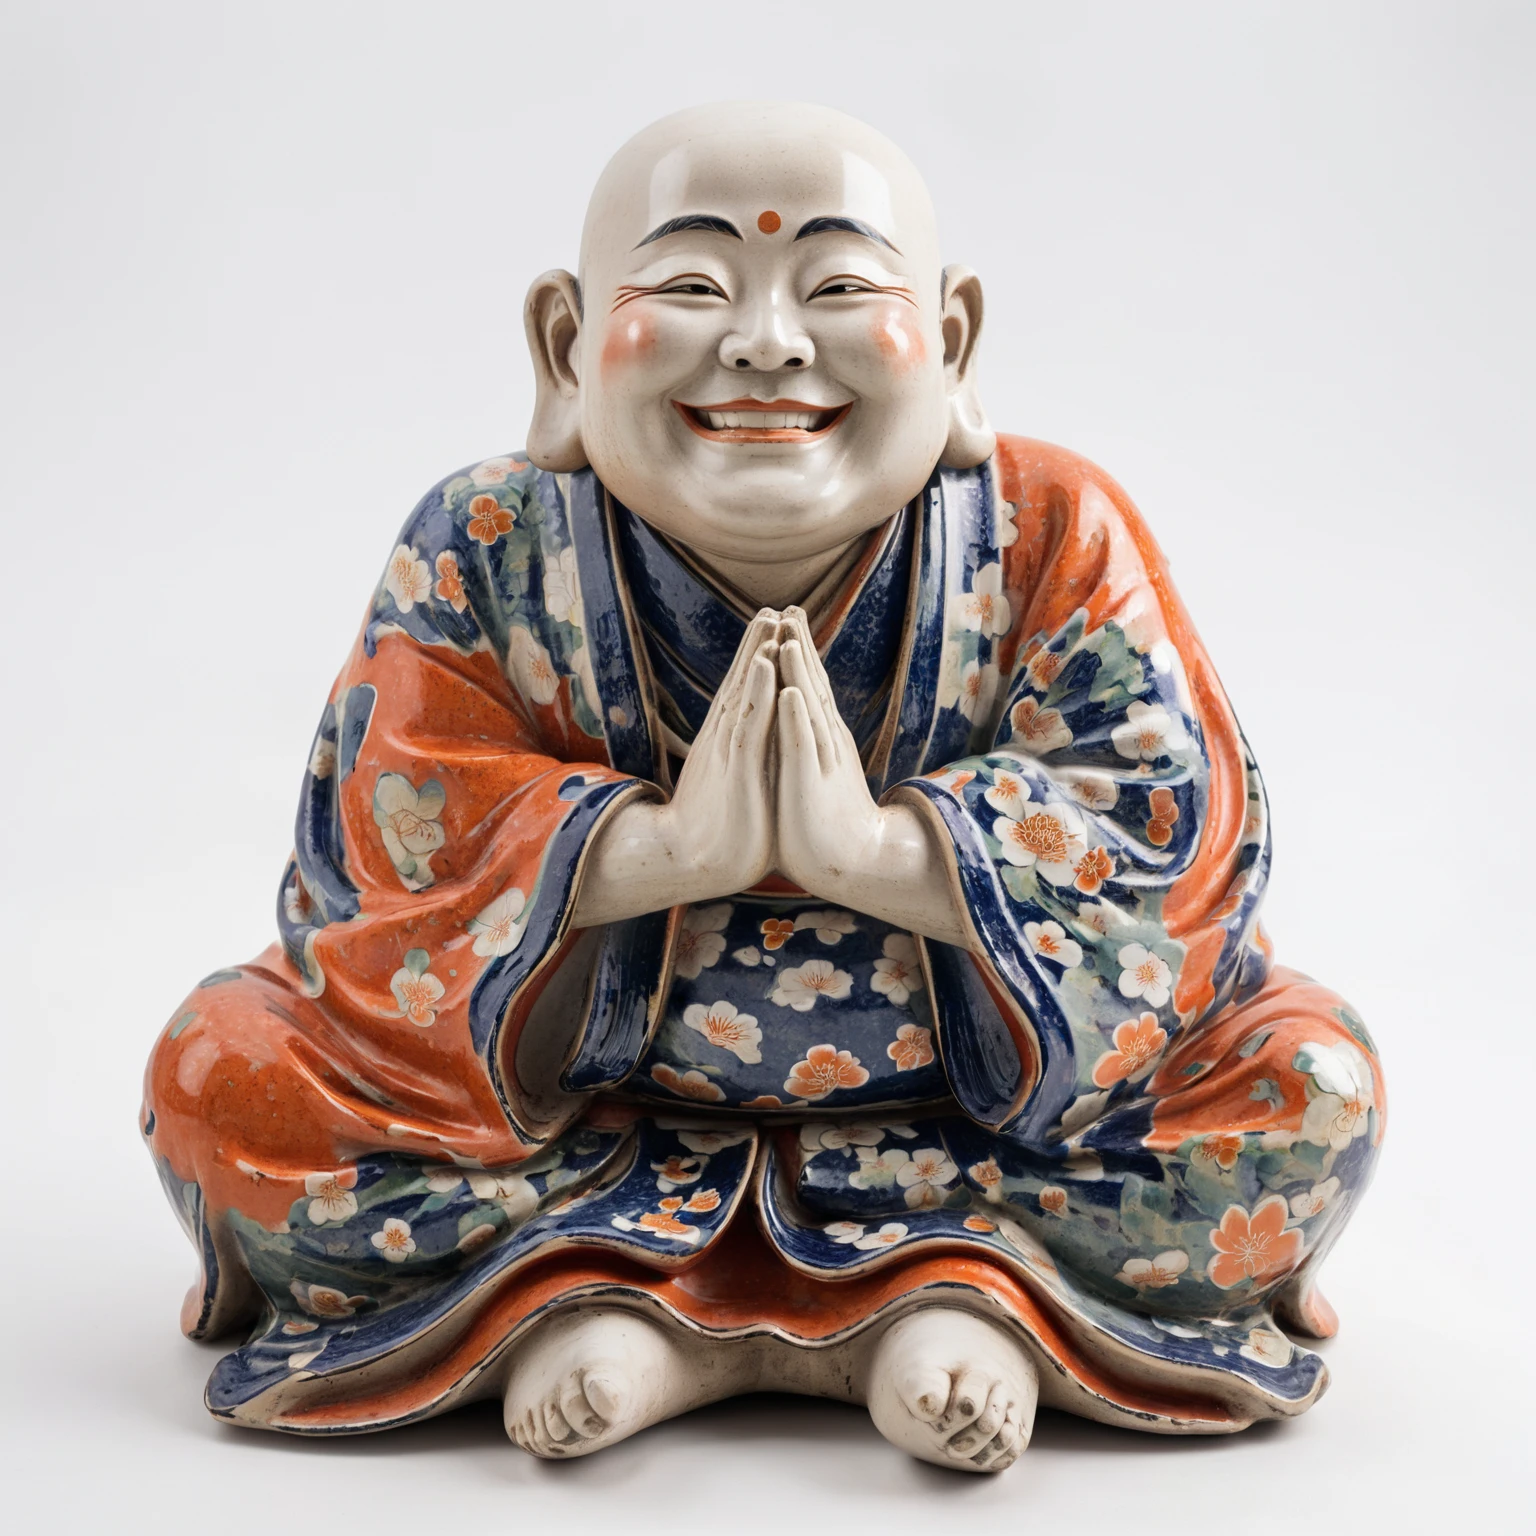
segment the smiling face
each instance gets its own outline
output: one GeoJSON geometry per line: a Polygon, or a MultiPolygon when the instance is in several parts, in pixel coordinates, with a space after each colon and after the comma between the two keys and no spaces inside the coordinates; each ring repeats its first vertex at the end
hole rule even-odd
{"type": "Polygon", "coordinates": [[[612,493],[646,520],[707,556],[769,563],[800,559],[835,548],[885,520],[921,489],[949,439],[962,322],[947,323],[931,208],[918,174],[895,148],[863,125],[823,109],[764,104],[701,109],[653,125],[624,148],[606,170],[593,197],[583,238],[582,317],[563,348],[583,453],[612,493]]]}

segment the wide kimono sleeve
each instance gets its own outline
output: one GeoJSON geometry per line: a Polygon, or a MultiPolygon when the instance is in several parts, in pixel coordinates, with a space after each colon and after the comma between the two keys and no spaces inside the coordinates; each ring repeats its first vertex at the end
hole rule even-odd
{"type": "Polygon", "coordinates": [[[1175,1035],[1196,1031],[1230,999],[1261,984],[1269,962],[1257,922],[1268,866],[1268,828],[1262,785],[1218,680],[1170,582],[1164,558],[1124,493],[1090,464],[1046,444],[1003,438],[993,463],[992,514],[959,536],[943,610],[945,658],[936,737],[969,750],[895,786],[893,795],[921,805],[941,831],[972,938],[969,952],[936,943],[925,945],[946,1071],[967,1114],[1028,1144],[1061,1140],[1140,1090],[1175,1035]]]}
{"type": "Polygon", "coordinates": [[[392,1147],[487,1164],[516,1162],[570,1120],[584,1094],[623,1073],[659,1004],[668,914],[612,925],[579,946],[569,923],[583,860],[596,832],[625,799],[653,792],[638,775],[619,772],[602,723],[593,654],[625,643],[609,592],[583,590],[569,482],[509,457],[487,461],[434,487],[412,514],[389,557],[360,637],[324,709],[303,784],[294,856],[282,885],[278,915],[282,946],[317,1006],[306,1011],[311,1077],[392,1147]],[[538,1006],[547,989],[559,998],[555,1019],[538,1006]]]}

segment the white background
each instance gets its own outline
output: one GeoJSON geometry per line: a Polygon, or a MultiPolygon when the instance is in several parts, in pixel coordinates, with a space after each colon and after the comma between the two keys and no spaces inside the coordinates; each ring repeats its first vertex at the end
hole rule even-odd
{"type": "Polygon", "coordinates": [[[3,1206],[7,1508],[24,1531],[653,1528],[975,1530],[1509,1530],[1529,1514],[1532,1217],[1531,760],[1533,9],[1528,5],[629,4],[545,3],[537,6],[5,4],[0,22],[0,432],[5,705],[3,1015],[9,1162],[3,1206]],[[903,143],[934,188],[948,257],[976,267],[988,288],[983,390],[996,425],[1074,446],[1125,483],[1160,537],[1268,777],[1278,850],[1268,918],[1280,955],[1345,991],[1382,1043],[1395,1104],[1381,1173],[1324,1277],[1345,1329],[1325,1350],[1336,1386],[1307,1419],[1219,1441],[1166,1441],[1043,1415],[1030,1453],[1000,1481],[964,1480],[901,1461],[855,1410],[786,1399],[746,1400],[651,1431],[584,1464],[543,1466],[513,1449],[488,1410],[373,1439],[313,1445],[216,1426],[199,1403],[216,1351],[183,1342],[174,1319],[193,1264],[136,1138],[137,1079],[158,1029],[196,977],[265,946],[310,732],[398,526],[424,488],[459,464],[520,445],[531,399],[519,304],[536,272],[574,262],[585,197],[603,161],[631,131],[677,106],[728,96],[800,97],[845,107],[903,143]]]}

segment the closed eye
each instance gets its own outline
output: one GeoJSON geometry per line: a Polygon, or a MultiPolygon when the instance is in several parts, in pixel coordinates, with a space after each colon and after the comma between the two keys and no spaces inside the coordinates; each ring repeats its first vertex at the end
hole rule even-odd
{"type": "Polygon", "coordinates": [[[902,285],[883,285],[853,274],[839,274],[824,281],[810,296],[811,300],[828,297],[842,297],[872,294],[886,295],[903,299],[915,306],[916,300],[911,290],[902,285]]]}
{"type": "Polygon", "coordinates": [[[650,285],[621,285],[617,291],[612,310],[616,310],[636,298],[672,294],[689,297],[728,298],[722,288],[712,279],[703,274],[687,273],[658,284],[650,285]]]}

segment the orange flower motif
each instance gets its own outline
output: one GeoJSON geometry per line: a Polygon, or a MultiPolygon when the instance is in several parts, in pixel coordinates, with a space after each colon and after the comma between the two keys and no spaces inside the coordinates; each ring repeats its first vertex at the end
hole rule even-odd
{"type": "Polygon", "coordinates": [[[819,1044],[809,1049],[805,1058],[794,1065],[784,1086],[786,1093],[809,1100],[819,1100],[840,1089],[855,1088],[868,1081],[869,1073],[852,1054],[831,1044],[819,1044]]]}
{"type": "Polygon", "coordinates": [[[1113,861],[1103,846],[1098,846],[1086,853],[1074,866],[1074,886],[1079,892],[1089,895],[1097,894],[1105,880],[1114,874],[1113,861]]]}
{"type": "Polygon", "coordinates": [[[1215,1163],[1222,1171],[1230,1171],[1235,1165],[1244,1145],[1244,1136],[1239,1133],[1206,1134],[1195,1146],[1192,1153],[1196,1159],[1215,1163]]]}
{"type": "Polygon", "coordinates": [[[1116,1027],[1113,1037],[1114,1049],[1100,1058],[1093,1071],[1093,1081],[1099,1088],[1108,1088],[1123,1080],[1131,1080],[1144,1073],[1161,1053],[1169,1038],[1152,1012],[1140,1014],[1139,1019],[1127,1021],[1116,1027]]]}
{"type": "Polygon", "coordinates": [[[680,1096],[706,1102],[718,1102],[726,1098],[723,1090],[697,1069],[680,1074],[671,1065],[660,1063],[652,1067],[650,1075],[654,1081],[680,1096]]]}
{"type": "Polygon", "coordinates": [[[1265,1198],[1250,1215],[1237,1205],[1228,1206],[1219,1226],[1211,1230],[1208,1238],[1217,1256],[1207,1265],[1207,1277],[1219,1288],[1228,1289],[1248,1278],[1258,1283],[1294,1268],[1300,1259],[1304,1241],[1301,1229],[1285,1230],[1287,1208],[1285,1200],[1277,1195],[1265,1198]]]}
{"type": "Polygon", "coordinates": [[[741,1107],[745,1109],[766,1110],[778,1109],[784,1107],[778,1095],[764,1094],[744,1102],[741,1107]]]}
{"type": "Polygon", "coordinates": [[[1149,842],[1156,847],[1165,847],[1171,839],[1172,826],[1179,819],[1180,813],[1173,791],[1163,785],[1150,791],[1149,806],[1152,814],[1146,824],[1146,835],[1149,842]]]}
{"type": "Polygon", "coordinates": [[[638,1227],[667,1235],[693,1235],[694,1229],[676,1218],[675,1212],[684,1205],[681,1197],[671,1197],[660,1202],[661,1210],[657,1212],[647,1212],[640,1215],[635,1223],[638,1227]]]}
{"type": "Polygon", "coordinates": [[[997,1230],[996,1224],[984,1217],[976,1215],[965,1217],[962,1226],[971,1231],[981,1233],[990,1233],[997,1230]]]}
{"type": "Polygon", "coordinates": [[[930,1030],[908,1022],[899,1028],[896,1039],[887,1046],[887,1054],[895,1063],[898,1071],[909,1071],[931,1064],[934,1059],[930,1030]]]}
{"type": "Polygon", "coordinates": [[[721,1203],[721,1197],[716,1189],[711,1188],[699,1191],[690,1198],[682,1208],[687,1212],[702,1213],[712,1211],[718,1208],[721,1203]]]}
{"type": "Polygon", "coordinates": [[[469,505],[470,516],[467,530],[470,536],[486,546],[492,545],[511,530],[516,516],[509,510],[501,506],[495,497],[487,494],[474,496],[469,505]]]}
{"type": "Polygon", "coordinates": [[[455,556],[447,551],[437,555],[435,565],[439,578],[434,589],[436,597],[449,603],[456,612],[464,611],[467,601],[459,567],[455,556]]]}
{"type": "Polygon", "coordinates": [[[768,918],[759,925],[763,937],[765,949],[776,950],[782,947],[794,931],[794,920],[768,918]]]}
{"type": "Polygon", "coordinates": [[[1043,1186],[1037,1195],[1038,1203],[1045,1212],[1062,1218],[1067,1214],[1068,1198],[1066,1190],[1058,1186],[1043,1186]]]}

